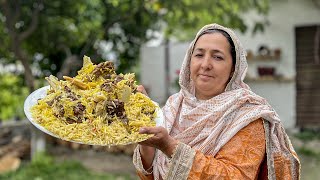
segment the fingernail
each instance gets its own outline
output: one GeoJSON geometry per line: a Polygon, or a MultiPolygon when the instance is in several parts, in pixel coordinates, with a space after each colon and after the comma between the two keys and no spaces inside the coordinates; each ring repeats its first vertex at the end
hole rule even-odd
{"type": "Polygon", "coordinates": [[[144,128],[140,128],[139,131],[139,133],[143,133],[147,130],[144,128]]]}

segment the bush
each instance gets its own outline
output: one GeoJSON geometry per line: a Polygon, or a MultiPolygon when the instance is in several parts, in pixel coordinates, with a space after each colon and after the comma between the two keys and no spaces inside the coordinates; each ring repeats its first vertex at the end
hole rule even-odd
{"type": "Polygon", "coordinates": [[[27,87],[23,86],[23,79],[19,76],[7,73],[8,74],[0,74],[0,93],[2,97],[1,99],[0,97],[0,120],[6,120],[14,118],[24,118],[23,105],[24,101],[28,94],[28,90],[27,87]]]}

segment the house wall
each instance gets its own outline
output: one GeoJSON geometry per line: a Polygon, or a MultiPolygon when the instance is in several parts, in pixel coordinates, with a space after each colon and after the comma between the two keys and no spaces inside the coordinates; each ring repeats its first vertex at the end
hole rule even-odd
{"type": "MultiPolygon", "coordinates": [[[[277,1],[271,1],[271,8],[269,12],[268,18],[270,25],[265,27],[264,33],[259,33],[252,36],[251,29],[244,34],[236,32],[246,49],[256,52],[260,45],[265,45],[272,49],[275,48],[280,48],[282,52],[281,57],[279,61],[265,62],[249,62],[249,67],[247,75],[251,77],[257,77],[257,72],[256,68],[259,66],[272,66],[276,67],[276,73],[281,75],[287,79],[286,81],[249,81],[248,84],[255,93],[266,98],[271,105],[272,105],[279,115],[285,128],[290,129],[295,127],[296,122],[295,101],[296,96],[295,83],[295,27],[316,24],[320,24],[320,9],[310,0],[303,1],[299,0],[281,0],[277,1]]],[[[164,50],[164,46],[151,47],[145,46],[141,50],[141,81],[149,90],[149,95],[153,100],[162,104],[166,101],[165,92],[164,50]]],[[[170,50],[169,54],[170,60],[170,80],[173,84],[174,79],[177,78],[176,70],[180,69],[186,50],[189,46],[189,42],[185,43],[176,43],[170,44],[170,50]]],[[[248,24],[252,27],[253,21],[261,19],[253,11],[244,16],[248,24]]],[[[169,92],[173,93],[176,92],[175,88],[171,87],[169,92]]]]}

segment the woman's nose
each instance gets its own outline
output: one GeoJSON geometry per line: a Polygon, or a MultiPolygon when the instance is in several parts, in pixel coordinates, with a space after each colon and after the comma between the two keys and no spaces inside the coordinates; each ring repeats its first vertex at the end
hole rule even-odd
{"type": "Polygon", "coordinates": [[[212,69],[212,65],[210,59],[211,61],[211,57],[208,55],[206,55],[203,60],[201,66],[203,69],[212,69]]]}

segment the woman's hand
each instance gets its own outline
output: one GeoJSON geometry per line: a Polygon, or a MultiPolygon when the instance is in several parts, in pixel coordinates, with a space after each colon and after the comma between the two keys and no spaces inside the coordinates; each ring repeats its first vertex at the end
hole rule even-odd
{"type": "Polygon", "coordinates": [[[140,92],[145,95],[148,96],[148,95],[144,87],[145,86],[139,85],[137,87],[137,91],[140,92]]]}
{"type": "Polygon", "coordinates": [[[144,141],[139,143],[140,144],[145,146],[154,147],[160,150],[169,157],[171,157],[178,143],[178,141],[176,140],[168,134],[168,132],[165,128],[160,126],[161,127],[146,127],[140,128],[139,134],[154,134],[154,136],[144,141]]]}
{"type": "MultiPolygon", "coordinates": [[[[155,149],[156,148],[147,146],[141,145],[140,146],[139,150],[141,155],[142,161],[143,167],[144,165],[144,169],[150,169],[150,166],[152,170],[152,164],[154,157],[155,153],[155,149]]],[[[145,89],[142,85],[138,85],[137,87],[137,91],[140,92],[145,95],[148,96],[148,95],[145,89]]]]}

